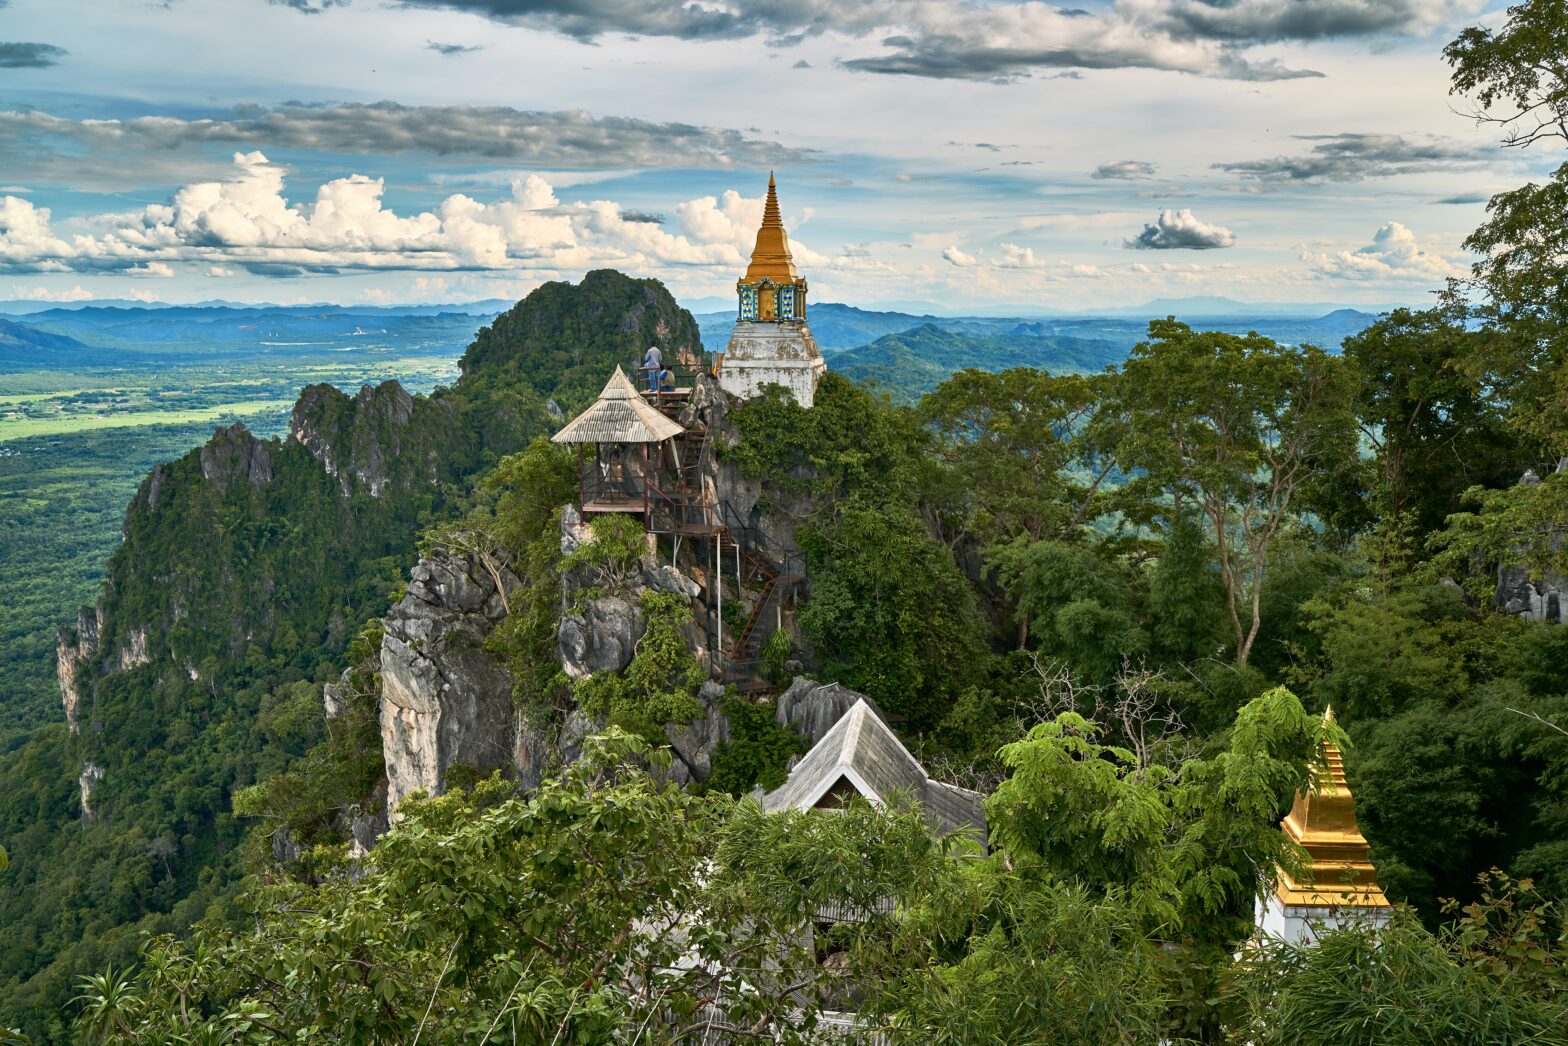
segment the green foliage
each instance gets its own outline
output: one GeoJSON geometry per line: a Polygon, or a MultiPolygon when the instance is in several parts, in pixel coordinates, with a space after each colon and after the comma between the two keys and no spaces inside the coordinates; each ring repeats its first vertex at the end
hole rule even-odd
{"type": "Polygon", "coordinates": [[[963,478],[970,497],[965,525],[982,544],[1069,538],[1083,524],[1097,517],[1094,495],[1103,480],[1105,465],[1083,477],[1068,470],[1090,455],[1091,445],[1082,432],[1101,391],[1093,380],[1019,368],[995,374],[973,369],[958,372],[920,402],[920,417],[937,430],[939,456],[963,478]]]}
{"type": "Polygon", "coordinates": [[[1188,512],[1171,520],[1159,556],[1148,575],[1148,601],[1149,629],[1154,648],[1165,658],[1185,662],[1220,654],[1226,642],[1222,586],[1215,569],[1213,551],[1197,521],[1188,512]]]}
{"type": "Polygon", "coordinates": [[[564,576],[586,569],[587,575],[595,579],[593,587],[607,594],[621,594],[638,574],[641,560],[647,551],[647,533],[640,522],[631,516],[618,513],[606,513],[595,516],[589,523],[593,540],[584,542],[561,559],[559,569],[564,576]]]}
{"type": "Polygon", "coordinates": [[[1501,404],[1487,394],[1487,384],[1474,369],[1475,361],[1492,355],[1498,339],[1494,332],[1468,329],[1461,311],[1451,307],[1414,312],[1400,308],[1344,342],[1343,356],[1358,378],[1357,410],[1364,436],[1375,454],[1379,516],[1408,519],[1422,533],[1439,528],[1447,516],[1458,509],[1462,493],[1471,486],[1502,486],[1517,478],[1517,439],[1507,430],[1501,404]]]}
{"type": "Polygon", "coordinates": [[[836,518],[803,529],[800,536],[812,582],[811,597],[798,613],[799,626],[826,676],[876,697],[888,713],[905,716],[915,731],[935,725],[963,683],[982,667],[983,645],[971,590],[949,554],[932,540],[922,521],[911,510],[891,505],[876,506],[857,499],[839,506],[836,518]]]}
{"type": "MultiPolygon", "coordinates": [[[[465,389],[516,398],[517,407],[526,407],[553,397],[569,416],[588,404],[598,394],[613,366],[632,367],[648,345],[658,343],[669,361],[681,350],[701,352],[700,333],[691,314],[678,306],[663,285],[652,279],[633,279],[611,269],[587,272],[578,285],[555,281],[545,283],[478,333],[461,362],[465,389]]],[[[497,398],[496,408],[516,409],[497,398]]]]}
{"type": "Polygon", "coordinates": [[[1105,729],[1070,711],[1032,728],[1023,740],[1002,748],[1001,757],[1011,773],[986,803],[994,840],[1020,860],[1038,860],[1052,875],[1099,893],[1120,895],[1148,925],[1175,936],[1214,942],[1235,941],[1276,862],[1292,868],[1296,859],[1276,825],[1298,789],[1306,785],[1308,770],[1324,737],[1341,737],[1337,729],[1306,713],[1290,692],[1278,687],[1241,708],[1226,748],[1209,757],[1185,756],[1160,742],[1137,749],[1099,743],[1105,729]]]}
{"type": "Polygon", "coordinates": [[[721,705],[730,722],[730,739],[719,746],[712,756],[710,776],[702,783],[703,790],[727,793],[737,797],[747,795],[756,785],[768,791],[778,787],[786,780],[785,767],[790,757],[806,751],[805,739],[793,731],[778,725],[771,702],[753,703],[731,693],[724,698],[721,705]]]}
{"type": "Polygon", "coordinates": [[[1148,638],[1132,616],[1130,587],[1087,548],[1049,540],[1027,542],[1021,537],[1013,544],[995,549],[989,559],[999,581],[1027,621],[1034,645],[1043,655],[1064,660],[1082,681],[1098,684],[1108,682],[1126,660],[1136,660],[1148,650],[1148,638]]]}
{"type": "Polygon", "coordinates": [[[108,973],[83,983],[79,1034],[88,1041],[147,1044],[212,1039],[342,1042],[603,1042],[636,1028],[656,1042],[698,1038],[710,1003],[727,1025],[768,1027],[775,1042],[804,1042],[836,982],[795,932],[823,902],[861,904],[907,885],[933,858],[917,816],[891,821],[867,809],[784,824],[722,797],[699,797],[657,783],[636,764],[649,753],[639,741],[614,732],[588,742],[586,759],[527,799],[512,798],[501,779],[403,807],[404,819],[379,844],[357,876],[334,876],[314,886],[289,881],[254,891],[250,923],[234,930],[204,925],[190,941],[153,940],[134,978],[108,973]]]}
{"type": "Polygon", "coordinates": [[[646,628],[637,644],[635,657],[622,673],[600,672],[577,683],[572,694],[580,706],[589,716],[655,742],[663,737],[666,724],[692,720],[703,715],[696,694],[707,676],[690,652],[680,629],[691,621],[691,609],[684,596],[647,589],[639,599],[646,628]]]}
{"type": "Polygon", "coordinates": [[[1477,1043],[1568,1042],[1568,942],[1546,930],[1554,918],[1531,894],[1531,886],[1494,873],[1482,876],[1482,898],[1464,909],[1461,919],[1433,935],[1404,913],[1396,914],[1393,925],[1378,932],[1359,926],[1324,931],[1314,943],[1261,942],[1245,951],[1226,990],[1237,1039],[1266,1046],[1372,1046],[1458,1042],[1477,1043]]]}
{"type": "Polygon", "coordinates": [[[986,1043],[1137,1044],[1156,1041],[1162,1001],[1153,968],[1155,946],[1142,932],[1138,919],[1123,906],[1077,887],[1010,871],[1001,861],[947,861],[910,902],[910,914],[899,922],[881,957],[885,980],[874,982],[868,1008],[883,1019],[892,1042],[953,1044],[986,1043]]]}
{"type": "Polygon", "coordinates": [[[1173,319],[1150,322],[1150,340],[1139,345],[1123,367],[1109,411],[1125,420],[1117,458],[1122,469],[1141,469],[1155,492],[1170,497],[1178,516],[1192,503],[1205,521],[1216,548],[1237,663],[1245,665],[1262,628],[1261,602],[1266,582],[1266,565],[1276,540],[1293,519],[1300,490],[1314,468],[1333,472],[1356,453],[1348,374],[1339,360],[1311,346],[1285,347],[1256,334],[1244,337],[1216,332],[1197,332],[1173,319]]]}
{"type": "Polygon", "coordinates": [[[482,482],[483,491],[496,497],[492,517],[488,523],[500,545],[510,554],[510,564],[524,586],[513,598],[508,616],[487,638],[487,646],[511,672],[515,681],[514,696],[520,706],[538,710],[552,709],[564,700],[564,684],[554,658],[561,603],[560,527],[562,506],[571,502],[577,494],[576,466],[569,449],[558,447],[542,436],[535,438],[524,451],[503,458],[482,482]]]}

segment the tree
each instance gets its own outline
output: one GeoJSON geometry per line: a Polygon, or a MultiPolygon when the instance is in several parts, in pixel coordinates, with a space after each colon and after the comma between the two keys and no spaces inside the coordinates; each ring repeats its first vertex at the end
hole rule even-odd
{"type": "Polygon", "coordinates": [[[810,1034],[825,1003],[844,991],[844,979],[817,962],[807,925],[825,903],[873,910],[876,897],[900,895],[937,857],[918,814],[879,814],[860,803],[838,816],[800,814],[776,819],[726,796],[697,797],[653,780],[639,760],[668,758],[614,730],[585,744],[586,758],[524,800],[497,777],[436,799],[410,802],[355,876],[344,872],[313,886],[285,880],[252,891],[252,920],[237,929],[203,925],[190,940],[154,939],[133,976],[109,971],[83,982],[78,1030],[86,1041],[158,1044],[174,1041],[314,1042],[603,1042],[623,1036],[654,1042],[694,1041],[715,1032],[733,1041],[801,1042],[810,1034]]]}
{"type": "Polygon", "coordinates": [[[1358,379],[1356,411],[1363,438],[1376,454],[1378,507],[1383,520],[1407,520],[1420,534],[1437,528],[1457,508],[1463,491],[1474,484],[1494,488],[1511,482],[1518,476],[1517,443],[1506,427],[1504,410],[1488,391],[1496,380],[1475,371],[1475,361],[1493,353],[1498,337],[1492,332],[1468,329],[1464,311],[1452,304],[1419,312],[1399,308],[1343,342],[1342,355],[1358,379]]]}
{"type": "Polygon", "coordinates": [[[1100,894],[1122,895],[1154,933],[1224,942],[1251,919],[1251,905],[1278,864],[1293,868],[1299,859],[1276,825],[1297,791],[1305,786],[1324,739],[1342,740],[1338,727],[1306,712],[1290,691],[1278,687],[1244,706],[1237,715],[1227,747],[1208,758],[1167,743],[1135,748],[1100,743],[1106,729],[1071,710],[1036,726],[1000,754],[1011,773],[985,804],[995,844],[1019,860],[1037,860],[1057,876],[1100,894]]]}
{"type": "Polygon", "coordinates": [[[1568,1038],[1568,946],[1552,929],[1559,915],[1535,893],[1529,881],[1516,882],[1496,871],[1480,876],[1481,898],[1468,906],[1449,906],[1456,919],[1434,934],[1422,928],[1407,912],[1396,913],[1392,926],[1379,930],[1354,926],[1323,932],[1314,942],[1261,941],[1244,951],[1224,993],[1236,1040],[1267,1046],[1422,1046],[1429,1043],[1563,1043],[1568,1038]]]}
{"type": "Polygon", "coordinates": [[[1355,441],[1349,382],[1339,360],[1314,347],[1284,347],[1255,333],[1244,337],[1218,332],[1198,332],[1170,318],[1150,323],[1150,339],[1135,347],[1114,389],[1110,412],[1124,421],[1126,434],[1117,452],[1124,467],[1141,469],[1159,496],[1169,498],[1172,515],[1180,516],[1192,504],[1205,521],[1217,553],[1237,663],[1245,666],[1262,626],[1262,603],[1269,552],[1295,516],[1297,497],[1313,469],[1332,468],[1354,455],[1355,441]]]}
{"type": "Polygon", "coordinates": [[[1473,114],[1478,122],[1498,125],[1503,131],[1503,143],[1508,146],[1527,146],[1548,138],[1560,138],[1568,143],[1568,4],[1563,0],[1528,0],[1508,9],[1508,19],[1500,33],[1483,27],[1466,28],[1443,52],[1453,69],[1452,91],[1473,96],[1475,103],[1473,114]]]}
{"type": "Polygon", "coordinates": [[[971,495],[969,530],[986,546],[1016,540],[1069,539],[1079,526],[1095,517],[1095,496],[1115,465],[1108,455],[1089,462],[1087,472],[1076,476],[1067,470],[1088,454],[1084,432],[1098,401],[1097,380],[1080,376],[1055,376],[1040,370],[1018,368],[995,374],[971,369],[958,372],[920,401],[918,416],[939,434],[938,455],[962,475],[971,495]]]}

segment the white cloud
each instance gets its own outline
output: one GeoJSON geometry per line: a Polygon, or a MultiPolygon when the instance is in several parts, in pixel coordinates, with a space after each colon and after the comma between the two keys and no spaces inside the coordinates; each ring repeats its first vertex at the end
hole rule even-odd
{"type": "Polygon", "coordinates": [[[998,268],[1015,269],[1042,269],[1046,267],[1046,263],[1043,259],[1037,258],[1032,248],[1021,246],[1003,241],[1000,245],[1001,253],[1001,259],[995,263],[998,268]]]}
{"type": "Polygon", "coordinates": [[[1227,228],[1199,220],[1190,209],[1184,208],[1179,210],[1164,209],[1155,223],[1146,225],[1138,236],[1125,242],[1126,247],[1136,249],[1211,249],[1232,247],[1235,242],[1234,234],[1227,228]]]}
{"type": "Polygon", "coordinates": [[[1412,231],[1401,223],[1391,221],[1382,226],[1376,233],[1371,244],[1354,250],[1343,250],[1329,254],[1304,252],[1303,259],[1319,273],[1331,277],[1358,280],[1385,279],[1389,278],[1439,280],[1461,275],[1461,270],[1440,255],[1421,249],[1412,231]]]}
{"type": "Polygon", "coordinates": [[[976,258],[960,250],[957,246],[953,245],[943,249],[942,258],[954,266],[961,268],[976,267],[979,263],[976,258]]]}
{"type": "MultiPolygon", "coordinates": [[[[323,183],[309,202],[291,202],[285,195],[284,169],[259,152],[236,154],[228,180],[189,184],[167,202],[130,215],[99,215],[84,222],[93,232],[66,240],[52,230],[50,212],[14,195],[0,199],[0,269],[15,271],[113,271],[156,276],[172,275],[173,265],[195,262],[215,276],[237,266],[265,275],[362,269],[436,271],[582,268],[606,263],[639,269],[660,266],[717,266],[732,270],[742,264],[761,218],[762,202],[732,192],[685,202],[674,208],[681,234],[668,233],[660,224],[626,218],[622,207],[608,200],[563,204],[547,181],[533,174],[514,183],[509,197],[487,204],[459,192],[423,213],[399,214],[384,205],[384,180],[356,174],[323,183]]],[[[834,261],[800,246],[801,260],[830,266],[834,261]]]]}

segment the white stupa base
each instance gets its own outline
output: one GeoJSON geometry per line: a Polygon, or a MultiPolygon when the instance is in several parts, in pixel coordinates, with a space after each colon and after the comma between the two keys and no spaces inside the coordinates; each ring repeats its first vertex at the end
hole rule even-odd
{"type": "Polygon", "coordinates": [[[736,324],[719,370],[719,385],[725,392],[742,399],[754,398],[766,384],[778,384],[788,389],[797,403],[806,408],[813,406],[816,386],[827,367],[810,332],[803,324],[742,322],[736,324]]]}
{"type": "Polygon", "coordinates": [[[1391,917],[1391,909],[1384,907],[1286,905],[1277,895],[1271,894],[1256,905],[1256,922],[1261,935],[1294,944],[1317,942],[1319,933],[1348,926],[1379,927],[1387,924],[1391,917]]]}

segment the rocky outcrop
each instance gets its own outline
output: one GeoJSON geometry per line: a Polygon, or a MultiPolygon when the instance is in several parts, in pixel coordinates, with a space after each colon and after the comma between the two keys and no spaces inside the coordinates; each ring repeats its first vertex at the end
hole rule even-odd
{"type": "MultiPolygon", "coordinates": [[[[1499,612],[1537,622],[1561,623],[1568,601],[1568,578],[1551,571],[1534,578],[1527,566],[1505,563],[1499,566],[1494,606],[1499,612]]],[[[1538,487],[1542,481],[1534,469],[1529,469],[1520,477],[1519,486],[1538,487]]],[[[1557,465],[1558,474],[1568,470],[1568,457],[1557,465]]],[[[1552,537],[1554,548],[1561,539],[1561,532],[1552,537]]]]}
{"type": "Polygon", "coordinates": [[[626,668],[633,658],[637,641],[641,638],[646,626],[641,609],[634,600],[621,596],[606,596],[586,600],[562,617],[558,632],[558,648],[562,666],[569,678],[576,681],[598,672],[617,672],[626,668]]]}
{"type": "Polygon", "coordinates": [[[838,683],[821,684],[804,677],[796,676],[788,688],[775,699],[775,716],[779,726],[793,729],[813,745],[820,741],[842,716],[860,700],[865,700],[879,716],[885,719],[881,711],[869,697],[847,688],[838,683]]]}
{"type": "Polygon", "coordinates": [[[77,625],[73,628],[61,626],[57,634],[57,680],[70,733],[78,732],[80,711],[90,693],[93,671],[100,652],[100,638],[102,627],[101,608],[81,607],[78,613],[77,625]]]}
{"type": "Polygon", "coordinates": [[[128,632],[125,643],[117,650],[116,667],[122,671],[150,663],[152,659],[149,651],[148,640],[149,631],[146,625],[131,628],[128,632]]]}
{"type": "MultiPolygon", "coordinates": [[[[512,675],[483,648],[484,639],[505,614],[505,602],[490,573],[469,558],[436,550],[415,565],[405,597],[386,614],[380,655],[382,678],[380,726],[387,771],[388,807],[394,810],[404,797],[417,790],[440,794],[448,771],[458,763],[482,773],[512,764],[515,717],[512,675]]],[[[521,585],[518,579],[506,571],[501,577],[509,592],[521,585]]]]}
{"type": "Polygon", "coordinates": [[[373,387],[365,384],[352,398],[329,384],[311,385],[302,391],[291,416],[289,440],[306,448],[330,476],[336,478],[345,497],[359,484],[374,497],[381,497],[394,484],[408,485],[436,481],[439,457],[433,437],[448,429],[453,419],[451,407],[426,400],[418,400],[392,379],[373,387]],[[420,410],[446,415],[434,425],[415,424],[416,415],[420,410]]]}
{"type": "MultiPolygon", "coordinates": [[[[274,473],[271,453],[267,443],[256,439],[241,422],[229,427],[216,429],[210,441],[199,449],[202,477],[224,491],[234,482],[245,482],[256,489],[271,482],[274,473]]],[[[156,469],[147,483],[147,500],[150,508],[155,508],[163,484],[156,469]]]]}
{"type": "Polygon", "coordinates": [[[671,777],[679,784],[684,785],[705,780],[712,772],[712,759],[719,747],[731,741],[731,723],[718,702],[724,692],[722,687],[710,681],[704,684],[698,696],[704,710],[702,717],[685,723],[671,723],[665,727],[672,754],[671,777]]]}
{"type": "Polygon", "coordinates": [[[78,776],[81,815],[84,822],[91,822],[95,816],[91,804],[91,797],[96,783],[104,777],[104,769],[89,761],[78,776]]]}

